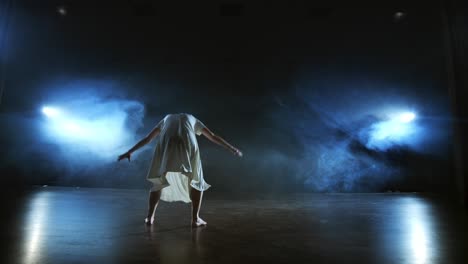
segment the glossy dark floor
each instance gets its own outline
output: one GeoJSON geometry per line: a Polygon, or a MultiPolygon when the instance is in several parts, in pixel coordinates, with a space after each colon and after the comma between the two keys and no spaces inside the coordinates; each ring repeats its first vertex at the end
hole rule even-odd
{"type": "Polygon", "coordinates": [[[201,215],[208,223],[208,227],[192,229],[189,224],[190,204],[174,203],[161,203],[157,211],[156,226],[146,227],[143,222],[146,206],[147,191],[130,190],[52,188],[41,188],[12,198],[3,210],[7,213],[2,224],[2,257],[8,258],[3,263],[380,263],[468,263],[467,220],[459,207],[443,201],[441,197],[412,194],[326,194],[296,195],[287,197],[247,199],[221,199],[206,193],[201,215]]]}

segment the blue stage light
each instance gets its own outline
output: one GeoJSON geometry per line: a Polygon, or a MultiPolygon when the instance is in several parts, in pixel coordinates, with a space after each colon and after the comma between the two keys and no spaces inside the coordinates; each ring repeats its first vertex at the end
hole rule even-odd
{"type": "Polygon", "coordinates": [[[404,123],[408,123],[414,121],[416,117],[415,113],[411,112],[405,112],[400,114],[398,119],[399,119],[400,122],[404,123]]]}
{"type": "Polygon", "coordinates": [[[416,124],[416,114],[412,112],[402,112],[396,114],[390,115],[390,118],[375,123],[370,126],[369,137],[366,144],[369,148],[381,150],[385,150],[397,145],[412,145],[412,142],[417,138],[421,131],[421,127],[416,124]]]}
{"type": "Polygon", "coordinates": [[[57,108],[48,106],[44,106],[42,109],[42,113],[48,117],[51,118],[58,117],[60,115],[61,111],[57,108]]]}
{"type": "Polygon", "coordinates": [[[96,107],[103,107],[101,104],[94,107],[86,108],[60,108],[49,106],[44,106],[41,110],[46,118],[44,124],[45,132],[49,139],[63,146],[67,146],[71,149],[80,149],[90,151],[100,156],[108,156],[115,151],[127,140],[131,137],[125,126],[126,118],[127,114],[122,110],[116,109],[111,106],[103,105],[109,111],[102,113],[96,113],[96,107]]]}

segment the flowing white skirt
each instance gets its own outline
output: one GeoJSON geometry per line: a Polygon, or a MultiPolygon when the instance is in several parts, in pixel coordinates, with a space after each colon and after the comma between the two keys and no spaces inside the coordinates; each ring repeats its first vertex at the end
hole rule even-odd
{"type": "Polygon", "coordinates": [[[161,196],[161,200],[170,202],[181,201],[186,203],[191,202],[190,195],[190,187],[200,191],[204,191],[211,187],[209,184],[204,181],[202,166],[198,145],[196,140],[190,140],[190,136],[185,138],[174,138],[162,139],[156,146],[151,166],[147,178],[153,185],[151,191],[157,191],[162,190],[161,196]]]}
{"type": "Polygon", "coordinates": [[[161,200],[168,202],[172,202],[181,201],[187,203],[191,202],[190,195],[190,189],[193,188],[199,191],[205,191],[211,186],[205,182],[200,185],[193,181],[187,176],[179,172],[167,172],[165,176],[165,184],[162,183],[160,179],[147,179],[154,184],[151,191],[156,191],[161,190],[161,200]]]}

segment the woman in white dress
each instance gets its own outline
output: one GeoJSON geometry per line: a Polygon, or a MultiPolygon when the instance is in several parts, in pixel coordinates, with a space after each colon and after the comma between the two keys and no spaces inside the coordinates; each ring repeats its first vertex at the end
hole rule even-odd
{"type": "Polygon", "coordinates": [[[200,226],[208,224],[198,216],[199,214],[203,192],[211,186],[204,181],[201,160],[196,135],[203,135],[211,141],[229,150],[237,156],[242,157],[242,152],[211,131],[200,121],[191,114],[179,113],[181,114],[169,114],[157,124],[149,134],[129,150],[118,157],[119,161],[126,158],[130,161],[131,154],[138,149],[152,141],[155,137],[160,136],[155,148],[153,159],[149,171],[146,178],[154,184],[150,191],[148,212],[145,222],[148,224],[152,224],[154,220],[154,213],[160,199],[167,202],[175,201],[192,202],[192,226],[200,226]]]}

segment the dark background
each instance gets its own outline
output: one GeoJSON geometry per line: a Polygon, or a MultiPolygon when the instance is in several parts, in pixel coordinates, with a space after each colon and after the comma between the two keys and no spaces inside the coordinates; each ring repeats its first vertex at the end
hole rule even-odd
{"type": "MultiPolygon", "coordinates": [[[[214,131],[245,152],[242,160],[200,138],[205,177],[215,192],[283,192],[298,191],[329,192],[432,191],[450,193],[461,188],[459,149],[464,136],[459,127],[464,126],[459,99],[454,95],[463,84],[459,73],[464,64],[460,53],[466,47],[460,39],[466,35],[461,19],[466,9],[458,8],[456,2],[433,1],[422,7],[385,5],[381,8],[329,8],[315,6],[306,1],[271,2],[267,1],[93,1],[2,1],[1,25],[2,49],[2,80],[4,89],[1,105],[1,150],[0,172],[6,183],[15,186],[36,184],[124,188],[139,188],[147,186],[145,177],[152,153],[151,148],[142,149],[130,164],[115,162],[115,158],[147,133],[166,113],[179,112],[192,113],[214,131]],[[137,106],[128,112],[126,127],[134,137],[99,159],[96,150],[77,149],[72,141],[65,145],[43,134],[40,128],[44,118],[40,111],[43,105],[56,102],[80,104],[82,98],[97,98],[96,109],[106,109],[108,103],[137,106]],[[382,120],[380,113],[394,109],[415,109],[422,131],[410,140],[375,149],[366,145],[365,129],[382,120]],[[67,13],[62,16],[58,10],[62,5],[67,13]]],[[[91,113],[89,102],[80,111],[91,113]]],[[[110,129],[103,137],[117,137],[110,129]]]]}

